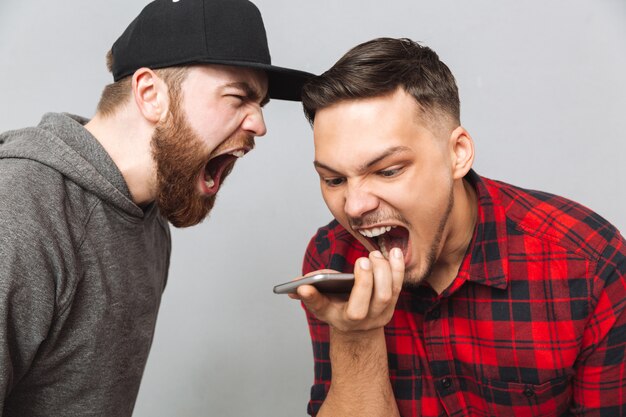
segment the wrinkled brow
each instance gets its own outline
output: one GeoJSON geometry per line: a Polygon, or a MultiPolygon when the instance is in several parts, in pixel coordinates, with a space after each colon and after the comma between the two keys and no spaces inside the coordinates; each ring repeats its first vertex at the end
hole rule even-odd
{"type": "MultiPolygon", "coordinates": [[[[364,163],[358,168],[357,172],[362,173],[366,171],[373,166],[385,159],[393,155],[404,152],[410,151],[410,148],[403,146],[395,146],[385,150],[380,154],[375,157],[369,161],[364,163]]],[[[316,160],[314,162],[314,166],[338,174],[338,171],[316,160]]]]}
{"type": "Polygon", "coordinates": [[[258,102],[262,108],[269,100],[269,95],[262,96],[261,92],[257,89],[256,89],[247,82],[239,81],[241,82],[235,82],[226,84],[225,87],[231,87],[240,89],[244,92],[247,99],[251,101],[258,102]]]}

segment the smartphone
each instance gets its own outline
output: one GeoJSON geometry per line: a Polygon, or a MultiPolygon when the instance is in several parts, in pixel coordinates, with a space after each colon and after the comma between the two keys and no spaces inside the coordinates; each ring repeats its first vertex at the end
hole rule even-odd
{"type": "Polygon", "coordinates": [[[320,292],[332,294],[350,293],[351,290],[354,283],[354,275],[350,273],[320,273],[305,277],[278,285],[273,288],[273,292],[277,294],[283,294],[296,293],[298,286],[307,284],[315,286],[320,292]]]}

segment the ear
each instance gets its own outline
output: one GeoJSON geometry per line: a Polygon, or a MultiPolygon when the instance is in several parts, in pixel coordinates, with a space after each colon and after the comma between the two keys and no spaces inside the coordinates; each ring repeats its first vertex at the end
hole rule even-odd
{"type": "Polygon", "coordinates": [[[149,68],[140,68],[134,74],[132,80],[132,88],[136,105],[138,109],[145,119],[155,124],[165,118],[168,112],[169,106],[169,101],[168,88],[161,78],[149,68]]]}
{"type": "Polygon", "coordinates": [[[474,146],[473,141],[470,135],[462,126],[459,126],[453,130],[450,136],[450,146],[452,161],[452,171],[454,179],[461,179],[468,173],[472,166],[474,159],[474,146]]]}

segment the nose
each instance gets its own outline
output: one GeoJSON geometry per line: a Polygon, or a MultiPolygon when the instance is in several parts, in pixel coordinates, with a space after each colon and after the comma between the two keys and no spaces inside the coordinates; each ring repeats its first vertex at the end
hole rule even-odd
{"type": "Polygon", "coordinates": [[[262,108],[255,104],[253,108],[243,121],[242,128],[248,132],[253,136],[258,137],[262,136],[266,134],[267,130],[264,120],[262,108]]]}
{"type": "Polygon", "coordinates": [[[350,217],[355,218],[359,218],[377,209],[380,203],[378,197],[367,188],[366,184],[361,183],[355,184],[351,184],[348,180],[348,185],[346,189],[344,208],[345,213],[350,217]]]}

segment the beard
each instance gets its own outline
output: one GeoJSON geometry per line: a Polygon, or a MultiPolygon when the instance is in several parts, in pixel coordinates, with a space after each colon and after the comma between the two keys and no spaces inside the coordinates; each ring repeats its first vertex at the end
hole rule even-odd
{"type": "MultiPolygon", "coordinates": [[[[412,269],[410,270],[405,270],[405,277],[403,283],[403,288],[407,290],[413,290],[419,287],[422,282],[430,276],[437,260],[445,230],[454,205],[454,188],[452,182],[450,186],[450,191],[447,198],[446,206],[441,215],[436,221],[437,227],[435,234],[428,248],[425,258],[425,262],[421,270],[412,269]]],[[[374,213],[358,218],[348,218],[348,223],[351,230],[368,225],[382,223],[391,220],[395,220],[406,226],[407,230],[411,228],[411,225],[407,218],[394,211],[383,211],[374,213]]]]}
{"type": "Polygon", "coordinates": [[[156,203],[162,215],[176,227],[186,227],[198,224],[207,216],[213,207],[216,199],[216,195],[204,195],[198,191],[198,177],[203,171],[211,152],[192,129],[183,113],[180,109],[179,100],[173,97],[170,113],[166,120],[158,125],[155,129],[151,144],[152,148],[152,155],[156,165],[156,181],[157,190],[156,203]]]}
{"type": "Polygon", "coordinates": [[[421,271],[405,271],[405,278],[403,282],[403,288],[409,290],[414,290],[426,279],[431,275],[439,253],[442,240],[445,229],[454,205],[454,196],[453,187],[451,185],[446,208],[439,219],[437,230],[428,251],[425,264],[421,271]]]}

